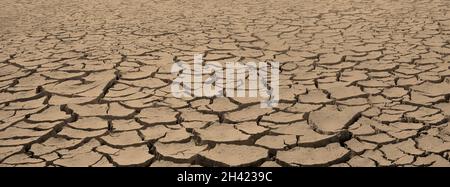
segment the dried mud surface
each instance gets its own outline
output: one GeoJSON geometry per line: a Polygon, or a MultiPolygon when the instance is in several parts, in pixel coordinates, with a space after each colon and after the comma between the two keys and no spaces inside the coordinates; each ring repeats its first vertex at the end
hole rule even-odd
{"type": "Polygon", "coordinates": [[[323,0],[319,1],[271,0],[215,0],[205,1],[183,0],[96,0],[1,0],[0,5],[0,166],[91,166],[96,167],[119,166],[318,166],[450,166],[450,126],[448,122],[450,114],[450,0],[323,0]],[[280,103],[276,108],[260,109],[258,100],[251,98],[174,98],[170,92],[170,83],[176,76],[169,72],[174,59],[192,62],[194,54],[204,54],[204,61],[261,61],[272,60],[281,62],[280,85],[280,103]]]}

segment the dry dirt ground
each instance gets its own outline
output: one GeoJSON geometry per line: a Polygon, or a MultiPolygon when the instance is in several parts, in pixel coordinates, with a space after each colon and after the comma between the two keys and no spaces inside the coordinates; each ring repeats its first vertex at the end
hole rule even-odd
{"type": "Polygon", "coordinates": [[[230,0],[95,0],[0,0],[0,166],[450,166],[450,127],[448,120],[450,113],[450,1],[446,0],[230,0]],[[204,54],[204,61],[256,61],[275,60],[281,63],[280,84],[281,100],[277,108],[261,109],[258,100],[250,98],[174,98],[170,91],[170,83],[176,76],[169,72],[174,60],[192,61],[194,54],[204,54]]]}

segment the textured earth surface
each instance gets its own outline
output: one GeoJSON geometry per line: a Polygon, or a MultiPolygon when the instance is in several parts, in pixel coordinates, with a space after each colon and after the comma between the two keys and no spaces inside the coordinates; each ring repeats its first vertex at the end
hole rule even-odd
{"type": "Polygon", "coordinates": [[[253,0],[211,0],[207,1],[185,0],[1,0],[0,5],[0,166],[269,166],[450,166],[450,102],[450,0],[253,0]],[[258,100],[251,98],[174,98],[170,91],[170,85],[177,75],[169,73],[174,60],[192,62],[194,54],[204,54],[204,62],[251,61],[277,61],[281,63],[280,84],[280,104],[274,108],[260,109],[258,100]]]}

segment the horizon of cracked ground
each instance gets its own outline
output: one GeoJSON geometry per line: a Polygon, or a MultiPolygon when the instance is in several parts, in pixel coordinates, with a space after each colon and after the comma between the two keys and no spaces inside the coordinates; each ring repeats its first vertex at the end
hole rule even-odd
{"type": "Polygon", "coordinates": [[[450,114],[450,0],[324,0],[320,1],[268,0],[214,0],[208,1],[180,0],[111,0],[1,0],[0,8],[0,166],[450,166],[450,126],[448,122],[450,114]],[[170,83],[176,76],[169,72],[174,59],[192,62],[194,54],[204,54],[205,62],[250,61],[277,61],[281,63],[280,84],[280,105],[271,109],[259,109],[259,100],[251,98],[174,98],[170,92],[170,83]]]}

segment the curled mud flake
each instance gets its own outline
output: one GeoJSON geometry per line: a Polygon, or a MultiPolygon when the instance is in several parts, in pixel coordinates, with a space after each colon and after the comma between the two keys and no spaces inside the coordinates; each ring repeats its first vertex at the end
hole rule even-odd
{"type": "Polygon", "coordinates": [[[144,166],[149,164],[153,158],[154,157],[153,155],[149,153],[149,148],[145,145],[137,147],[127,147],[120,150],[115,154],[110,156],[112,159],[114,163],[115,163],[119,166],[144,166]]]}
{"type": "Polygon", "coordinates": [[[207,148],[207,145],[196,145],[195,142],[191,141],[190,142],[184,143],[162,143],[158,142],[154,144],[154,146],[159,154],[169,159],[185,161],[189,161],[188,160],[192,161],[196,155],[200,154],[199,153],[207,148]]]}
{"type": "Polygon", "coordinates": [[[327,166],[344,161],[350,156],[350,151],[342,147],[337,143],[333,143],[324,147],[312,148],[308,148],[298,147],[285,151],[279,151],[277,154],[277,159],[281,161],[290,165],[299,166],[327,166]]]}
{"type": "Polygon", "coordinates": [[[192,3],[188,1],[162,0],[132,4],[95,2],[95,10],[113,9],[101,13],[102,22],[91,18],[99,16],[88,1],[73,0],[78,6],[65,6],[63,11],[56,11],[55,1],[40,3],[15,1],[0,7],[0,94],[0,166],[11,167],[78,166],[102,167],[119,166],[187,166],[260,166],[265,167],[288,166],[321,166],[344,167],[375,166],[448,166],[450,150],[450,103],[450,46],[447,38],[450,34],[449,5],[440,0],[430,2],[414,1],[386,1],[380,2],[349,0],[347,4],[336,1],[302,1],[302,6],[294,6],[293,0],[248,3],[243,0],[210,3],[197,7],[198,11],[189,12],[192,3]],[[229,62],[251,65],[268,64],[268,69],[256,67],[259,84],[254,84],[252,72],[235,69],[234,76],[225,75],[229,62]],[[217,88],[214,92],[224,94],[205,97],[204,82],[217,88]],[[197,55],[202,57],[201,65],[214,65],[211,72],[194,66],[197,55]],[[254,97],[247,94],[263,86],[268,89],[254,97]],[[278,106],[261,108],[269,100],[278,102],[278,106]],[[279,62],[279,73],[271,72],[274,62],[279,62]],[[190,68],[173,69],[175,61],[190,68]],[[174,90],[173,83],[177,83],[186,90],[174,90]],[[233,97],[227,86],[235,85],[233,97]],[[237,96],[237,91],[245,91],[245,97],[237,96]],[[193,78],[192,74],[200,75],[202,79],[193,78]],[[326,10],[317,12],[317,6],[326,10]],[[66,24],[69,11],[71,20],[66,24]],[[224,11],[223,6],[233,11],[224,11]],[[177,97],[182,92],[186,97],[177,97]],[[215,15],[213,19],[205,14],[215,15]],[[370,7],[361,11],[361,7],[370,7]]]}
{"type": "Polygon", "coordinates": [[[203,141],[222,142],[233,142],[246,141],[249,139],[250,135],[245,134],[235,128],[233,124],[223,124],[215,123],[208,127],[203,129],[197,129],[196,132],[203,141]]]}
{"type": "Polygon", "coordinates": [[[127,132],[122,132],[112,133],[105,136],[99,137],[103,140],[108,144],[114,146],[126,146],[139,144],[143,143],[142,139],[141,138],[136,131],[125,131],[127,132]]]}
{"type": "Polygon", "coordinates": [[[316,111],[311,112],[309,115],[308,123],[315,127],[319,130],[323,132],[329,133],[333,133],[337,132],[346,128],[357,119],[361,111],[357,108],[346,108],[342,110],[334,105],[328,105],[316,111]]]}
{"type": "Polygon", "coordinates": [[[296,145],[297,141],[297,139],[295,135],[267,135],[262,137],[255,142],[256,145],[259,145],[265,147],[269,149],[282,149],[286,147],[296,145]]]}
{"type": "Polygon", "coordinates": [[[201,156],[208,161],[208,165],[215,166],[215,165],[220,166],[220,165],[225,166],[244,166],[249,165],[260,162],[265,159],[268,155],[268,150],[259,147],[242,145],[226,144],[217,144],[215,147],[209,150],[206,150],[200,153],[201,156]]]}
{"type": "Polygon", "coordinates": [[[70,115],[67,114],[63,111],[61,111],[60,107],[56,106],[50,106],[50,107],[39,113],[31,115],[29,118],[29,120],[38,122],[43,121],[51,121],[64,120],[70,118],[70,115]]]}

